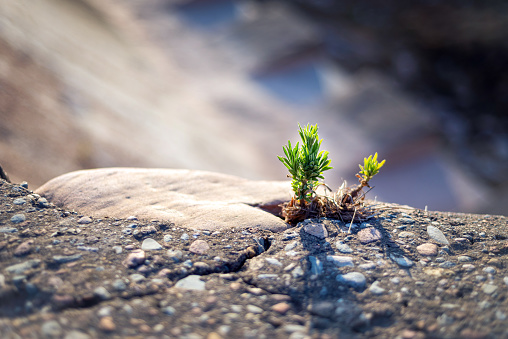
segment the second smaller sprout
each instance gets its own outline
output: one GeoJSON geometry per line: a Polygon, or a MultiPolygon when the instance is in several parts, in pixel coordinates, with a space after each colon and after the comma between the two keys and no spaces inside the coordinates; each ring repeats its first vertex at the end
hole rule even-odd
{"type": "Polygon", "coordinates": [[[384,160],[379,163],[377,159],[378,156],[377,151],[374,156],[370,155],[368,158],[364,158],[364,165],[359,165],[359,166],[361,170],[359,173],[364,177],[360,177],[361,181],[365,181],[366,185],[364,186],[369,186],[368,183],[372,178],[375,175],[379,172],[379,170],[384,164],[386,160],[384,160]]]}

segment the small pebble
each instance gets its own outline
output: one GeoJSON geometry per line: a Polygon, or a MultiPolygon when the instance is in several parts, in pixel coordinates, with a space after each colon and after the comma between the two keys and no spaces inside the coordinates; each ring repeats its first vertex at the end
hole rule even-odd
{"type": "Polygon", "coordinates": [[[471,264],[466,264],[462,265],[462,269],[463,267],[467,272],[471,272],[471,271],[475,270],[475,266],[471,264]]]}
{"type": "Polygon", "coordinates": [[[174,315],[176,313],[176,309],[174,307],[170,306],[165,306],[167,307],[162,308],[162,312],[167,315],[174,315]]]}
{"type": "Polygon", "coordinates": [[[377,295],[381,295],[385,293],[386,290],[385,289],[380,287],[379,285],[379,281],[375,281],[374,284],[373,282],[369,288],[369,291],[373,294],[377,295]]]}
{"type": "Polygon", "coordinates": [[[146,238],[142,243],[141,249],[145,251],[152,251],[161,250],[162,248],[162,246],[155,240],[151,238],[146,238]]]}
{"type": "Polygon", "coordinates": [[[187,233],[183,233],[181,237],[179,238],[184,241],[185,241],[189,240],[190,237],[189,236],[187,233]]]}
{"type": "Polygon", "coordinates": [[[425,243],[423,244],[416,247],[416,248],[419,254],[425,256],[436,256],[438,252],[438,248],[437,245],[430,243],[425,243]]]}
{"type": "Polygon", "coordinates": [[[471,262],[472,260],[472,258],[468,256],[464,255],[462,255],[457,258],[459,262],[471,262]]]}
{"type": "Polygon", "coordinates": [[[486,277],[482,275],[477,275],[476,277],[475,275],[475,280],[479,281],[479,282],[487,280],[486,279],[486,277]]]}
{"type": "Polygon", "coordinates": [[[396,220],[398,220],[399,221],[406,224],[414,224],[415,222],[412,218],[408,217],[402,217],[396,220]]]}
{"type": "Polygon", "coordinates": [[[344,256],[339,256],[329,255],[326,257],[328,261],[332,262],[335,266],[340,267],[344,267],[348,266],[350,267],[354,267],[353,259],[352,257],[344,256]]]}
{"type": "Polygon", "coordinates": [[[284,234],[283,238],[281,239],[284,241],[291,240],[297,237],[298,237],[298,233],[297,233],[293,231],[292,232],[284,234]]]}
{"type": "Polygon", "coordinates": [[[42,197],[37,200],[37,205],[40,207],[44,208],[49,207],[49,203],[46,198],[42,197]]]}
{"type": "Polygon", "coordinates": [[[308,306],[308,310],[311,314],[320,316],[321,317],[328,318],[334,315],[336,306],[333,302],[327,301],[316,301],[308,306]]]}
{"type": "MultiPolygon", "coordinates": [[[[293,333],[301,332],[302,334],[306,332],[306,327],[301,325],[293,324],[287,324],[283,326],[283,330],[287,333],[293,333]]],[[[307,336],[303,336],[302,339],[306,337],[307,336]]],[[[294,338],[296,339],[296,337],[294,338]]]]}
{"type": "Polygon", "coordinates": [[[289,310],[290,309],[290,305],[284,302],[283,302],[276,304],[271,307],[272,310],[282,315],[286,314],[289,310]]]}
{"type": "Polygon", "coordinates": [[[298,241],[293,241],[291,242],[285,246],[284,250],[287,252],[292,250],[297,247],[298,243],[298,241]]]}
{"type": "Polygon", "coordinates": [[[469,245],[470,243],[469,239],[461,237],[459,238],[454,238],[453,240],[457,243],[464,245],[469,245]]]}
{"type": "Polygon", "coordinates": [[[175,285],[176,288],[178,288],[190,290],[205,290],[205,282],[199,279],[202,277],[198,275],[190,275],[185,278],[178,281],[175,285]]]}
{"type": "Polygon", "coordinates": [[[110,316],[111,316],[112,310],[113,312],[113,307],[109,306],[105,306],[107,307],[102,307],[102,308],[98,310],[97,314],[99,317],[110,316]]]}
{"type": "Polygon", "coordinates": [[[133,250],[127,257],[123,262],[123,265],[129,268],[133,268],[138,266],[144,263],[146,259],[146,255],[145,251],[144,251],[140,249],[136,250],[133,250]]]}
{"type": "Polygon", "coordinates": [[[179,250],[169,250],[168,249],[167,254],[173,261],[178,262],[183,258],[183,252],[179,250]]]}
{"type": "Polygon", "coordinates": [[[111,295],[104,286],[100,286],[96,288],[95,288],[93,292],[94,295],[98,297],[102,300],[107,300],[111,298],[111,295]]]}
{"type": "Polygon", "coordinates": [[[292,273],[293,278],[298,279],[296,278],[300,278],[304,276],[304,272],[301,266],[298,266],[292,271],[291,275],[292,273]]]}
{"type": "Polygon", "coordinates": [[[51,257],[56,264],[60,264],[76,261],[82,258],[82,255],[80,254],[75,254],[77,255],[61,256],[59,255],[51,257]]]}
{"type": "Polygon", "coordinates": [[[3,227],[1,228],[0,229],[0,233],[14,233],[18,232],[18,229],[13,227],[3,227]]]}
{"type": "Polygon", "coordinates": [[[265,258],[266,262],[267,262],[271,265],[281,267],[282,265],[282,263],[278,260],[274,258],[265,258]]]}
{"type": "Polygon", "coordinates": [[[15,205],[22,205],[26,203],[26,200],[22,198],[18,198],[14,200],[13,203],[15,205]]]}
{"type": "Polygon", "coordinates": [[[86,216],[85,216],[81,218],[76,222],[79,224],[86,225],[84,224],[89,224],[93,221],[92,220],[90,217],[86,216]]]}
{"type": "Polygon", "coordinates": [[[440,268],[450,268],[456,266],[456,264],[450,261],[446,261],[441,263],[438,265],[440,268]]]}
{"type": "Polygon", "coordinates": [[[190,252],[195,254],[202,255],[206,254],[209,251],[210,247],[206,241],[204,240],[196,240],[190,245],[189,250],[190,252]]]}
{"type": "Polygon", "coordinates": [[[350,246],[340,241],[337,241],[335,244],[336,247],[339,252],[345,254],[349,254],[353,252],[353,251],[350,246]]]}
{"type": "Polygon", "coordinates": [[[303,230],[307,233],[320,239],[324,239],[324,238],[328,237],[328,232],[324,224],[323,223],[315,222],[310,222],[312,223],[307,223],[303,228],[303,230]]]}
{"type": "Polygon", "coordinates": [[[396,256],[392,254],[390,254],[390,258],[400,266],[406,268],[412,267],[413,266],[413,262],[408,258],[404,256],[396,256]]]}
{"type": "Polygon", "coordinates": [[[489,294],[489,295],[494,293],[498,288],[498,286],[491,284],[487,283],[482,285],[482,290],[485,294],[489,294]]]}
{"type": "Polygon", "coordinates": [[[358,272],[349,272],[351,273],[341,274],[337,275],[336,280],[354,288],[354,289],[359,290],[359,291],[364,289],[366,285],[366,279],[364,275],[358,272]]]}
{"type": "Polygon", "coordinates": [[[372,263],[367,263],[363,264],[360,264],[358,267],[363,270],[372,270],[376,268],[376,264],[372,263]]]}
{"type": "MultiPolygon", "coordinates": [[[[79,250],[91,252],[98,252],[98,247],[84,246],[77,246],[76,248],[79,250]]],[[[60,242],[57,240],[56,240],[56,241],[60,242]]]]}
{"type": "Polygon", "coordinates": [[[357,235],[359,240],[362,244],[366,244],[381,240],[382,236],[381,232],[378,229],[371,227],[361,230],[357,235]]]}
{"type": "Polygon", "coordinates": [[[265,291],[263,289],[255,287],[251,287],[253,288],[247,288],[248,292],[255,295],[259,296],[265,294],[265,291]]]}
{"type": "Polygon", "coordinates": [[[291,251],[287,251],[286,254],[287,256],[294,257],[298,255],[299,253],[299,252],[292,250],[291,251]]]}
{"type": "Polygon", "coordinates": [[[496,274],[496,269],[493,267],[489,267],[491,266],[483,268],[483,270],[482,271],[488,274],[496,274]]]}
{"type": "Polygon", "coordinates": [[[41,260],[37,259],[32,259],[21,263],[9,266],[4,270],[8,272],[8,273],[15,274],[23,274],[24,272],[37,267],[41,264],[41,260]]]}
{"type": "Polygon", "coordinates": [[[111,316],[104,316],[106,317],[102,317],[99,322],[99,329],[100,329],[107,332],[111,332],[115,330],[116,328],[116,326],[111,316]]]}
{"type": "Polygon", "coordinates": [[[26,216],[23,214],[16,214],[10,218],[10,221],[15,224],[23,222],[26,220],[26,216]]]}
{"type": "Polygon", "coordinates": [[[33,240],[28,240],[18,245],[14,251],[14,255],[17,256],[24,256],[30,254],[32,251],[33,240]]]}
{"type": "Polygon", "coordinates": [[[129,277],[130,280],[135,283],[138,283],[142,281],[146,280],[146,279],[144,275],[137,273],[133,273],[135,274],[131,274],[129,277]]]}
{"type": "Polygon", "coordinates": [[[259,279],[275,279],[279,277],[277,274],[258,274],[257,277],[259,279]]]}
{"type": "Polygon", "coordinates": [[[124,291],[126,288],[127,287],[125,283],[122,279],[116,279],[112,284],[113,288],[118,291],[124,291]]]}
{"type": "Polygon", "coordinates": [[[416,235],[412,232],[404,231],[398,234],[399,238],[412,238],[416,235]]]}
{"type": "Polygon", "coordinates": [[[62,330],[61,326],[57,321],[53,320],[45,322],[41,327],[41,330],[43,337],[50,338],[59,338],[62,334],[62,330]]]}
{"type": "Polygon", "coordinates": [[[172,235],[166,234],[165,236],[164,234],[163,240],[164,242],[168,242],[172,241],[173,238],[172,235]]]}
{"type": "Polygon", "coordinates": [[[263,309],[257,306],[253,305],[247,305],[246,309],[247,309],[248,312],[256,314],[260,314],[263,313],[263,309]]]}
{"type": "Polygon", "coordinates": [[[393,284],[397,284],[396,285],[400,283],[400,278],[396,277],[392,278],[391,277],[390,282],[392,282],[393,284]]]}

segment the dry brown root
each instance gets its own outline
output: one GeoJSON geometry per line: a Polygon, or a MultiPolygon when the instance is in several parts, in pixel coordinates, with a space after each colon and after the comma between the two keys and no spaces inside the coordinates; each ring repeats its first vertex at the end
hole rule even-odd
{"type": "Polygon", "coordinates": [[[346,188],[342,187],[334,197],[322,196],[314,196],[308,201],[300,201],[293,198],[290,202],[281,205],[282,209],[282,215],[288,223],[294,225],[306,219],[326,217],[332,219],[337,219],[346,222],[361,222],[366,220],[372,214],[364,205],[364,195],[361,194],[363,186],[359,186],[354,188],[346,188]]]}
{"type": "Polygon", "coordinates": [[[313,204],[307,202],[303,200],[299,200],[292,198],[290,202],[281,205],[282,209],[282,217],[284,217],[286,222],[291,224],[295,224],[309,218],[310,212],[313,204]]]}

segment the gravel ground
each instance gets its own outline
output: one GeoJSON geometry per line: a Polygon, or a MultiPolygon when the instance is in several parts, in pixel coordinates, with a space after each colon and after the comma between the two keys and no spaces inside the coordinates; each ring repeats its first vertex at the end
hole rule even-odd
{"type": "Polygon", "coordinates": [[[346,225],[336,220],[308,220],[282,233],[252,230],[197,231],[153,220],[93,218],[57,208],[23,187],[0,180],[0,337],[8,338],[262,338],[508,338],[508,271],[506,267],[508,252],[508,218],[503,216],[427,212],[400,205],[377,203],[373,205],[376,215],[363,224],[346,225]]]}

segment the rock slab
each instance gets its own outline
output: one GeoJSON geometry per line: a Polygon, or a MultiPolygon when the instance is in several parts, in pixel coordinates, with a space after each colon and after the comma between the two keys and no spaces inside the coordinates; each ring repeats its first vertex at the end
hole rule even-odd
{"type": "Polygon", "coordinates": [[[280,210],[279,204],[290,199],[290,182],[254,181],[228,175],[203,171],[166,169],[112,168],[77,171],[65,174],[51,180],[35,191],[57,206],[97,218],[105,217],[126,218],[133,216],[145,219],[171,222],[191,229],[214,230],[225,228],[262,228],[277,232],[287,229],[289,225],[276,215],[280,210]]]}

